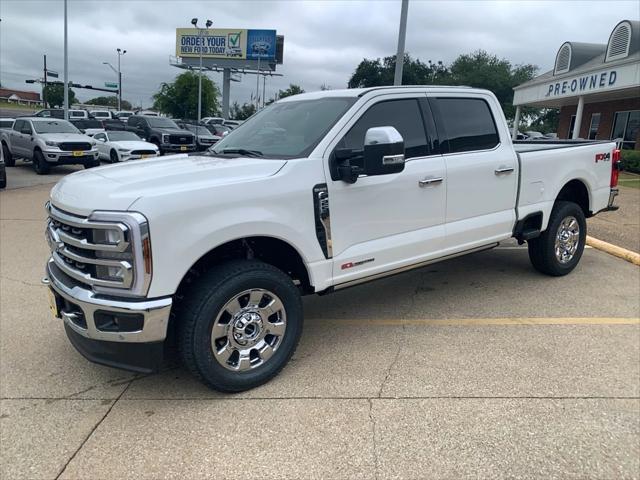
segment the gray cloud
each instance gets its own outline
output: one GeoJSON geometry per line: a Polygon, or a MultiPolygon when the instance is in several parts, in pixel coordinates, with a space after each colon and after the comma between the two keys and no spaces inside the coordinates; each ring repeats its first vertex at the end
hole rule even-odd
{"type": "MultiPolygon", "coordinates": [[[[211,18],[217,27],[246,28],[274,28],[286,37],[284,63],[277,71],[285,76],[267,79],[267,96],[291,83],[297,83],[310,92],[324,84],[343,89],[357,64],[364,58],[378,58],[395,53],[400,7],[400,1],[271,1],[101,0],[69,0],[69,71],[71,81],[97,86],[115,79],[115,74],[101,62],[117,62],[115,49],[120,47],[128,50],[122,64],[124,97],[147,106],[151,103],[151,96],[162,82],[172,80],[180,71],[168,64],[175,47],[175,28],[188,26],[192,17],[211,18]]],[[[578,1],[430,1],[410,0],[406,48],[415,57],[450,62],[459,55],[482,48],[516,64],[534,63],[544,72],[552,66],[557,48],[567,40],[605,43],[612,28],[620,19],[640,17],[637,1],[582,2],[578,1]]],[[[49,67],[63,73],[63,2],[59,0],[1,0],[0,5],[0,80],[7,87],[25,88],[24,79],[41,76],[43,54],[47,54],[49,67]]],[[[232,100],[247,101],[255,88],[255,76],[245,76],[241,82],[232,84],[232,100]]],[[[76,94],[82,99],[93,97],[95,92],[79,90],[76,94]]],[[[221,83],[221,74],[210,74],[213,80],[221,83]]]]}

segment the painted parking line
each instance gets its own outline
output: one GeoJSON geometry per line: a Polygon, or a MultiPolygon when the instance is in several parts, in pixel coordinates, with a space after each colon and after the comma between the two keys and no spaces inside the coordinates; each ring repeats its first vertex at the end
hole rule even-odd
{"type": "Polygon", "coordinates": [[[602,317],[562,317],[540,318],[536,317],[526,318],[471,318],[449,319],[337,319],[321,320],[337,324],[367,326],[375,325],[382,326],[499,326],[521,326],[525,325],[532,326],[557,325],[640,325],[640,318],[602,317]]]}

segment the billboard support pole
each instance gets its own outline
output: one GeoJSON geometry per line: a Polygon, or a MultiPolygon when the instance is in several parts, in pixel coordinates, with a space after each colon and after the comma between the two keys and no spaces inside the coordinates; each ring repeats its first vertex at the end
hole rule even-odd
{"type": "MultiPolygon", "coordinates": [[[[201,118],[201,112],[202,82],[202,78],[203,58],[202,45],[200,45],[199,65],[198,88],[198,105],[197,118],[198,124],[200,124],[201,118]]],[[[202,40],[202,29],[199,29],[199,36],[202,40]]]]}
{"type": "Polygon", "coordinates": [[[259,82],[260,74],[259,76],[260,70],[260,63],[262,51],[261,50],[258,54],[258,64],[256,78],[257,83],[256,86],[256,113],[260,107],[259,82]]]}
{"type": "Polygon", "coordinates": [[[230,68],[224,68],[223,73],[223,87],[222,96],[223,100],[222,105],[222,115],[225,120],[229,119],[229,102],[230,96],[231,76],[231,72],[230,68]]]}
{"type": "Polygon", "coordinates": [[[69,119],[69,94],[68,71],[68,32],[67,9],[67,0],[64,0],[64,87],[63,91],[64,115],[64,119],[67,120],[69,119]]]}
{"type": "Polygon", "coordinates": [[[47,72],[46,57],[46,53],[44,56],[44,77],[43,75],[44,80],[42,92],[42,96],[43,104],[44,108],[48,108],[46,100],[47,79],[47,72]]]}

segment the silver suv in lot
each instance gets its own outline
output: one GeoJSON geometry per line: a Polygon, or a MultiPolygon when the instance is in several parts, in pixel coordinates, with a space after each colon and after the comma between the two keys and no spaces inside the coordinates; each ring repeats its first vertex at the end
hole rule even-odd
{"type": "Polygon", "coordinates": [[[7,167],[15,166],[15,158],[22,158],[33,162],[35,172],[41,175],[49,173],[51,166],[67,164],[82,164],[86,168],[99,166],[100,162],[95,140],[83,134],[73,125],[68,121],[52,118],[27,117],[16,119],[11,129],[2,130],[1,139],[3,153],[7,167]]]}

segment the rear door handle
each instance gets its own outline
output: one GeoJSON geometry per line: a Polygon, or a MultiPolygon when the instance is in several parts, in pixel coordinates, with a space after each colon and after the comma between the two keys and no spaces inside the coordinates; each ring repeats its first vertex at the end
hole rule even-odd
{"type": "Polygon", "coordinates": [[[419,187],[423,188],[429,185],[442,183],[444,179],[443,177],[439,177],[435,178],[426,178],[418,181],[419,187]]]}
{"type": "Polygon", "coordinates": [[[495,175],[508,174],[512,173],[515,169],[516,168],[512,167],[500,166],[499,168],[494,171],[495,175]]]}

